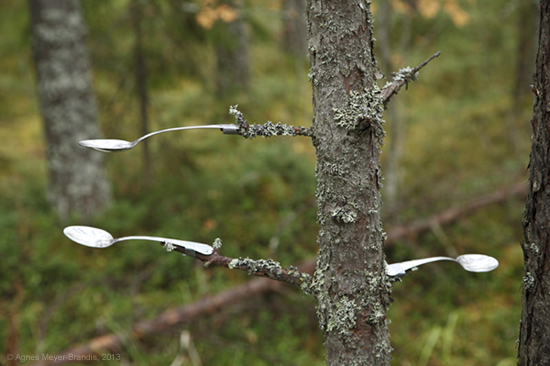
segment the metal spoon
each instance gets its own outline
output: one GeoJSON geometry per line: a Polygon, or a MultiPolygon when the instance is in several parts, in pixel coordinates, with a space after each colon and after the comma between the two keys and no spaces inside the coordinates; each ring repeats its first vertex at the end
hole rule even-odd
{"type": "Polygon", "coordinates": [[[472,272],[488,272],[498,268],[499,262],[494,258],[486,255],[476,254],[467,254],[459,256],[455,259],[448,257],[433,257],[396,263],[387,265],[387,274],[390,276],[404,275],[407,271],[420,265],[441,260],[454,261],[458,263],[466,270],[472,272]]]}
{"type": "Polygon", "coordinates": [[[70,239],[79,244],[95,248],[105,248],[110,246],[117,242],[129,240],[146,240],[165,243],[171,245],[181,247],[185,249],[185,255],[191,256],[195,257],[195,252],[205,255],[211,255],[213,252],[213,248],[209,245],[200,243],[160,237],[146,236],[128,236],[115,239],[111,234],[104,230],[97,228],[85,226],[70,226],[63,229],[64,234],[70,239]]]}
{"type": "Polygon", "coordinates": [[[239,126],[232,124],[222,124],[218,125],[211,125],[193,126],[170,128],[150,133],[132,142],[118,139],[93,139],[83,140],[79,142],[81,146],[103,152],[115,152],[128,150],[136,146],[141,141],[154,135],[166,132],[191,129],[220,129],[225,134],[238,134],[239,126]]]}

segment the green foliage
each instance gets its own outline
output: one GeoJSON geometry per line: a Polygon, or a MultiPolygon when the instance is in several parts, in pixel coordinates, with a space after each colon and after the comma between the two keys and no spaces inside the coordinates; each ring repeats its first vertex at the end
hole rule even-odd
{"type": "MultiPolygon", "coordinates": [[[[0,274],[0,340],[7,339],[14,320],[21,354],[54,353],[108,332],[127,330],[137,320],[149,319],[168,308],[190,303],[209,293],[217,293],[249,279],[245,273],[216,269],[204,270],[200,264],[147,242],[121,243],[102,251],[76,245],[61,235],[65,223],[58,222],[45,197],[47,173],[39,116],[35,101],[28,38],[27,4],[13,0],[0,3],[0,137],[0,274]]],[[[443,54],[421,71],[418,81],[395,97],[403,100],[407,123],[398,206],[386,220],[385,228],[429,215],[526,177],[524,171],[528,157],[530,100],[523,101],[520,116],[512,117],[510,96],[516,56],[515,15],[504,0],[461,4],[469,16],[467,25],[458,28],[444,11],[429,19],[395,12],[392,43],[396,48],[404,31],[413,35],[409,55],[394,55],[397,68],[415,65],[440,49],[443,54]]],[[[288,267],[316,255],[314,152],[306,138],[244,139],[211,131],[192,131],[160,135],[150,140],[154,174],[149,184],[143,179],[142,146],[128,152],[105,156],[117,202],[92,223],[117,235],[157,235],[212,243],[217,236],[223,240],[222,254],[238,257],[273,258],[288,267]]],[[[484,252],[498,258],[502,266],[490,274],[466,274],[457,264],[441,263],[425,266],[395,285],[390,316],[395,365],[508,365],[515,357],[520,305],[522,201],[484,209],[443,230],[446,240],[433,233],[405,240],[388,249],[388,262],[438,255],[484,252]]],[[[149,76],[151,130],[177,126],[234,122],[227,109],[236,103],[250,122],[280,121],[287,124],[309,126],[311,118],[310,90],[307,81],[307,60],[288,59],[279,48],[282,23],[277,16],[279,2],[247,1],[247,23],[252,25],[250,55],[252,82],[249,90],[220,99],[215,96],[213,34],[197,25],[195,15],[172,1],[142,1],[144,45],[149,76]]],[[[228,309],[187,326],[204,365],[323,364],[324,352],[312,300],[290,289],[228,309]]],[[[82,2],[89,30],[88,42],[94,66],[94,83],[105,136],[133,140],[140,135],[132,56],[134,41],[128,1],[82,2]]],[[[174,360],[179,350],[179,331],[172,334],[147,336],[143,342],[125,342],[123,356],[132,365],[167,364],[174,360]]],[[[0,354],[5,354],[7,342],[0,342],[0,354]]],[[[388,152],[385,144],[383,157],[385,166],[388,152]]],[[[82,224],[77,217],[68,224],[82,224]]]]}

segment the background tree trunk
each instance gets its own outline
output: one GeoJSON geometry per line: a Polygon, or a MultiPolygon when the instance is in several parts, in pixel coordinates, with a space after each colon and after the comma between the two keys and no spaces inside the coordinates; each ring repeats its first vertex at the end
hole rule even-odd
{"type": "MultiPolygon", "coordinates": [[[[396,211],[400,187],[400,181],[402,180],[403,170],[400,161],[406,140],[407,126],[407,116],[403,113],[406,108],[405,100],[402,98],[393,98],[391,106],[385,113],[385,119],[389,126],[389,146],[385,169],[384,200],[386,207],[386,214],[390,213],[389,217],[392,217],[391,213],[396,211]]],[[[392,61],[392,49],[403,59],[407,59],[411,41],[411,19],[412,15],[408,14],[403,16],[401,20],[402,26],[400,41],[397,46],[392,47],[390,40],[390,33],[393,28],[392,5],[390,1],[381,1],[379,4],[379,12],[377,18],[378,23],[377,32],[378,60],[380,60],[380,67],[388,79],[391,79],[391,72],[399,68],[392,61]]]]}
{"type": "Polygon", "coordinates": [[[537,13],[538,11],[536,1],[532,0],[521,0],[518,9],[518,38],[516,67],[512,95],[514,116],[519,116],[522,106],[524,98],[529,95],[530,91],[528,86],[530,85],[533,71],[533,62],[535,58],[536,50],[535,36],[537,32],[537,13]]]}
{"type": "Polygon", "coordinates": [[[368,3],[363,0],[338,1],[308,0],[307,11],[314,115],[313,119],[314,141],[317,158],[317,188],[319,232],[318,242],[320,249],[313,288],[318,301],[318,320],[324,333],[327,365],[389,365],[391,350],[386,315],[391,287],[384,270],[384,235],[380,218],[381,201],[380,197],[381,177],[379,162],[379,145],[383,140],[382,117],[383,109],[374,75],[378,68],[373,52],[372,17],[368,3]]]}
{"type": "Polygon", "coordinates": [[[525,265],[523,281],[522,306],[518,355],[519,359],[518,365],[522,366],[533,365],[550,365],[550,273],[548,269],[550,265],[550,109],[550,75],[548,71],[550,67],[550,0],[541,0],[540,17],[539,46],[536,61],[536,69],[534,79],[534,91],[536,95],[533,109],[532,130],[532,147],[529,165],[530,177],[529,181],[530,187],[523,219],[524,236],[525,240],[522,244],[525,265]]]}
{"type": "Polygon", "coordinates": [[[91,85],[90,65],[84,41],[85,29],[78,0],[30,0],[31,30],[41,112],[43,119],[48,148],[49,176],[49,198],[63,220],[73,213],[89,218],[107,205],[110,200],[110,191],[102,162],[102,155],[83,148],[78,145],[79,140],[100,136],[97,118],[97,112],[91,85]]]}
{"type": "Polygon", "coordinates": [[[300,58],[305,56],[307,51],[307,30],[304,13],[305,11],[305,0],[283,0],[283,17],[284,21],[283,30],[283,43],[285,51],[294,56],[300,58]]]}
{"type": "MultiPolygon", "coordinates": [[[[245,27],[244,19],[239,15],[235,20],[229,23],[219,21],[217,25],[217,38],[215,47],[217,71],[216,87],[218,95],[222,97],[228,95],[232,92],[242,90],[247,88],[250,80],[250,76],[248,54],[248,36],[245,27]]],[[[232,0],[227,3],[233,8],[238,7],[232,0]]]]}
{"type": "MultiPolygon", "coordinates": [[[[135,0],[131,3],[130,11],[135,38],[134,52],[135,72],[135,87],[138,95],[140,111],[141,130],[140,131],[142,136],[149,134],[149,120],[148,116],[149,102],[149,97],[147,85],[147,71],[143,47],[143,37],[142,26],[143,12],[142,5],[139,1],[135,0]]],[[[152,177],[152,167],[150,150],[149,145],[149,140],[141,141],[143,153],[144,182],[146,186],[150,185],[152,177]]]]}
{"type": "Polygon", "coordinates": [[[538,17],[538,10],[537,1],[533,0],[523,0],[519,2],[517,10],[518,17],[516,58],[516,62],[512,92],[511,114],[508,119],[508,134],[510,142],[515,149],[516,153],[523,153],[520,145],[523,120],[526,116],[521,112],[525,112],[527,103],[530,103],[531,92],[529,86],[532,82],[532,77],[534,69],[534,62],[536,54],[536,41],[538,17]]]}

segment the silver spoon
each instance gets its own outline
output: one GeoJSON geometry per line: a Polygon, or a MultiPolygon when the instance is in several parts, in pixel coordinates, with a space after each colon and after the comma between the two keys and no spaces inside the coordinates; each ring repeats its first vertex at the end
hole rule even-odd
{"type": "Polygon", "coordinates": [[[103,152],[110,152],[125,151],[134,147],[143,140],[155,135],[166,132],[191,129],[220,129],[225,134],[238,134],[239,126],[232,124],[221,124],[219,125],[212,125],[192,126],[171,128],[158,131],[147,134],[132,142],[118,139],[93,139],[83,140],[78,143],[82,146],[103,152]]]}
{"type": "Polygon", "coordinates": [[[200,243],[160,237],[146,236],[128,236],[115,239],[111,234],[104,230],[97,228],[85,226],[70,226],[63,230],[64,234],[70,239],[79,244],[95,248],[105,248],[110,246],[117,242],[129,240],[146,240],[165,243],[165,247],[169,249],[173,248],[170,246],[177,246],[185,249],[185,254],[189,256],[195,256],[195,251],[203,255],[211,255],[213,252],[213,248],[209,245],[200,243]]]}
{"type": "Polygon", "coordinates": [[[498,268],[499,262],[494,258],[486,255],[476,254],[466,254],[460,256],[455,259],[448,257],[433,257],[396,263],[387,265],[387,274],[390,276],[404,275],[407,271],[420,265],[432,262],[444,260],[449,261],[454,261],[458,263],[466,270],[472,272],[488,272],[498,268]]]}

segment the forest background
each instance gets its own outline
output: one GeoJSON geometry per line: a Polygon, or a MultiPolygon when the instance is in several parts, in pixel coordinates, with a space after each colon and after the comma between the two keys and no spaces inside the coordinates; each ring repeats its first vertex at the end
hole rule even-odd
{"type": "MultiPolygon", "coordinates": [[[[380,1],[373,4],[376,21],[377,53],[381,69],[390,80],[392,71],[417,64],[439,50],[443,53],[423,70],[418,80],[394,98],[385,114],[387,137],[381,157],[387,184],[383,190],[384,230],[428,218],[448,208],[459,207],[488,193],[525,183],[530,144],[531,84],[538,23],[537,4],[530,1],[393,0],[390,9],[380,9],[380,1]]],[[[41,118],[38,107],[30,41],[28,3],[9,0],[0,2],[0,322],[0,363],[5,364],[8,347],[22,354],[54,354],[108,332],[126,332],[136,321],[152,318],[168,308],[180,306],[251,280],[246,274],[222,269],[205,270],[201,264],[146,243],[123,244],[101,251],[75,245],[62,235],[63,226],[83,223],[77,216],[61,221],[46,198],[47,163],[41,118]]],[[[309,138],[244,139],[212,132],[192,131],[162,135],[150,140],[151,171],[147,173],[141,149],[105,157],[114,198],[112,205],[91,223],[116,235],[156,235],[212,243],[218,236],[224,242],[222,253],[232,257],[273,258],[288,266],[313,258],[316,252],[315,155],[309,138]]],[[[142,0],[141,40],[147,72],[150,130],[189,125],[234,122],[228,106],[237,104],[250,122],[273,121],[309,127],[311,120],[311,93],[308,81],[308,50],[296,54],[288,50],[282,1],[245,0],[236,9],[208,1],[142,0]],[[216,59],[216,48],[232,41],[223,29],[236,15],[244,22],[248,80],[221,88],[223,71],[216,59]]],[[[388,263],[428,256],[482,253],[499,258],[500,268],[488,274],[471,274],[445,262],[424,267],[395,285],[389,316],[394,365],[515,365],[523,265],[521,217],[526,195],[516,195],[503,202],[473,211],[450,225],[433,227],[426,233],[402,238],[387,248],[388,263]]],[[[203,365],[323,365],[325,357],[312,299],[290,288],[244,302],[166,333],[124,342],[123,360],[133,365],[170,364],[180,353],[180,332],[189,331],[203,365]]],[[[104,136],[132,140],[141,135],[139,95],[136,85],[134,51],[136,40],[130,1],[82,1],[99,115],[104,136]]],[[[183,357],[183,364],[196,364],[197,359],[183,357]]]]}

